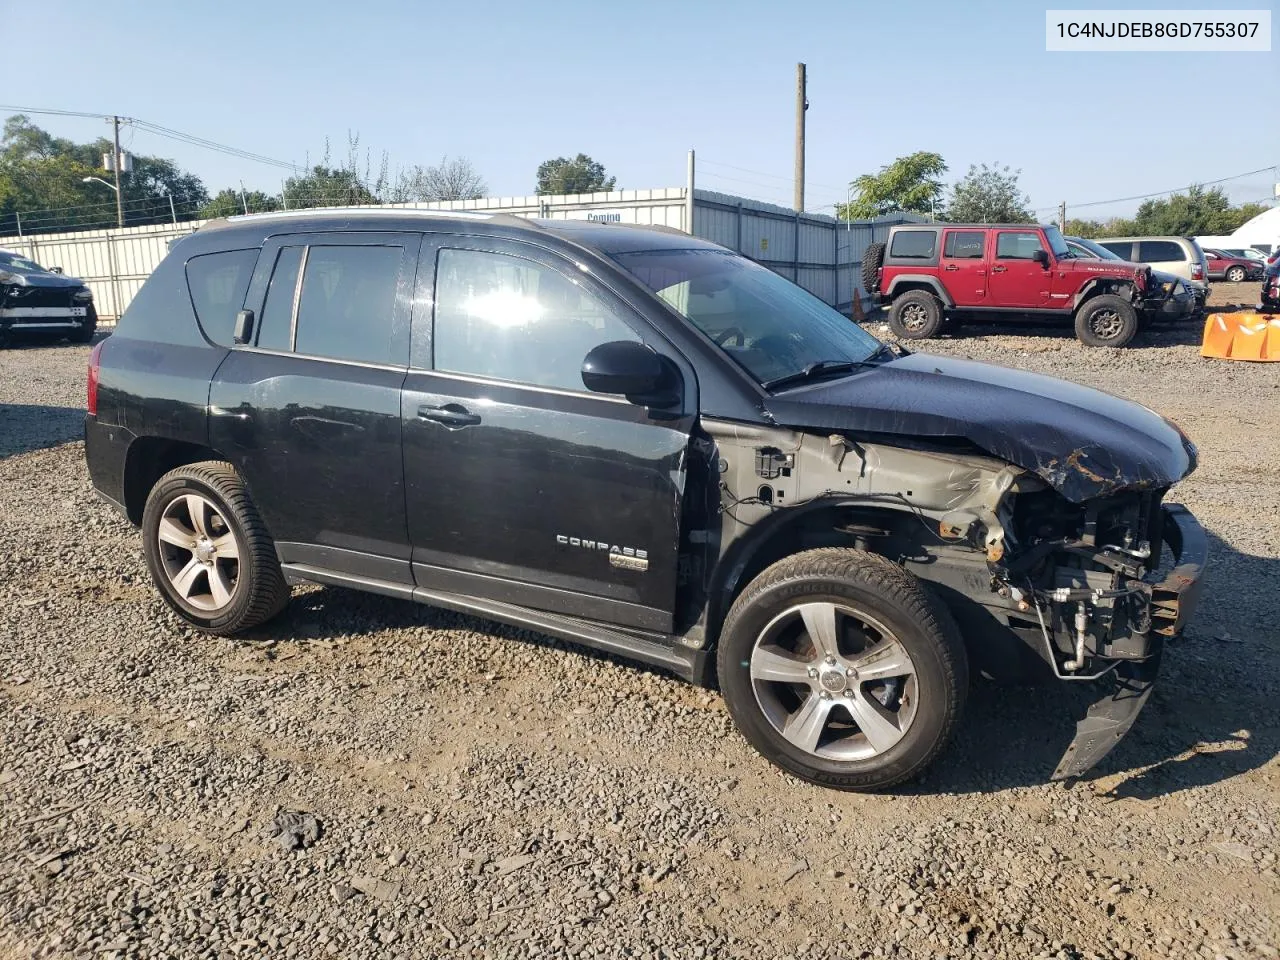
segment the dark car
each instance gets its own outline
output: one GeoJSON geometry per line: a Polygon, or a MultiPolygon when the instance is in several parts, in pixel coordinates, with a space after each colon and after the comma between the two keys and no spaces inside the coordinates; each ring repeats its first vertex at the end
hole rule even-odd
{"type": "Polygon", "coordinates": [[[1078,339],[1088,346],[1127,346],[1144,321],[1178,310],[1178,303],[1170,304],[1170,292],[1153,280],[1152,271],[1142,264],[1074,256],[1057,227],[1028,224],[930,224],[900,224],[891,227],[887,242],[870,244],[862,257],[863,284],[877,301],[889,304],[888,326],[901,339],[931,338],[967,316],[982,316],[988,319],[1024,315],[1056,317],[1073,324],[1078,339]]]}
{"type": "Polygon", "coordinates": [[[1261,278],[1265,265],[1261,262],[1242,256],[1234,256],[1222,250],[1211,248],[1203,248],[1206,258],[1208,278],[1212,280],[1226,280],[1230,282],[1242,282],[1255,280],[1261,278]]]}
{"type": "Polygon", "coordinates": [[[91,352],[85,451],[95,488],[135,523],[159,594],[190,625],[221,635],[250,629],[284,610],[293,583],[314,582],[371,591],[513,623],[720,686],[739,729],[770,760],[803,779],[844,789],[885,788],[918,774],[940,751],[958,722],[972,671],[999,677],[1045,674],[1067,680],[1109,677],[1118,687],[1093,708],[1054,776],[1086,772],[1130,727],[1151,689],[1164,643],[1181,632],[1196,604],[1207,538],[1190,514],[1164,497],[1196,464],[1196,449],[1177,426],[1144,407],[1080,386],[1019,371],[886,347],[815,297],[748,258],[673,230],[593,223],[365,210],[260,215],[212,223],[176,244],[133,301],[114,333],[91,352]]]}
{"type": "Polygon", "coordinates": [[[90,342],[96,329],[97,319],[91,291],[81,280],[44,268],[34,261],[13,251],[0,250],[0,343],[9,332],[59,335],[80,342],[90,342]]]}
{"type": "Polygon", "coordinates": [[[1272,261],[1265,269],[1258,307],[1259,312],[1272,313],[1280,312],[1280,259],[1272,261]]]}

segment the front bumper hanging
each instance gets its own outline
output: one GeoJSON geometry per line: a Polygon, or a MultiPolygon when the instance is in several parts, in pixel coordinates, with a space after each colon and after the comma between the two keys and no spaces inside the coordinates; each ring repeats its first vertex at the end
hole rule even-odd
{"type": "Polygon", "coordinates": [[[1120,663],[1113,673],[1113,688],[1090,707],[1085,718],[1078,723],[1075,736],[1050,778],[1060,780],[1081,776],[1102,760],[1131,729],[1152,691],[1162,655],[1163,641],[1180,636],[1198,604],[1208,557],[1208,543],[1205,531],[1192,514],[1180,505],[1164,505],[1164,537],[1173,554],[1175,566],[1165,578],[1152,586],[1150,605],[1151,632],[1160,638],[1153,654],[1145,660],[1120,663]]]}

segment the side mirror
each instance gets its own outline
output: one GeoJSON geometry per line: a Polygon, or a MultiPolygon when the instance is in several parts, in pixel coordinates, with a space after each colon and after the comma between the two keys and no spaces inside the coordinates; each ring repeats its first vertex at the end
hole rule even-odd
{"type": "Polygon", "coordinates": [[[599,345],[591,350],[584,360],[581,374],[584,385],[589,391],[608,394],[622,394],[633,404],[649,406],[670,406],[679,400],[677,385],[678,374],[651,348],[635,341],[615,341],[599,345]]]}
{"type": "Polygon", "coordinates": [[[63,275],[65,270],[60,266],[53,266],[48,268],[49,272],[54,274],[63,275]]]}
{"type": "Polygon", "coordinates": [[[253,310],[241,309],[236,315],[233,333],[233,340],[235,344],[246,344],[251,342],[253,335],[255,317],[253,310]]]}
{"type": "Polygon", "coordinates": [[[1034,251],[1032,259],[1041,265],[1046,270],[1049,266],[1049,253],[1043,249],[1039,249],[1034,251]]]}

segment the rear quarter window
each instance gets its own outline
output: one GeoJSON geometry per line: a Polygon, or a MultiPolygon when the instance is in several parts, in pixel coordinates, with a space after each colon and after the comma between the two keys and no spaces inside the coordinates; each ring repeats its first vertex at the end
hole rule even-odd
{"type": "Polygon", "coordinates": [[[1174,241],[1140,241],[1138,245],[1138,260],[1145,263],[1154,262],[1180,262],[1188,259],[1182,246],[1174,241]]]}
{"type": "Polygon", "coordinates": [[[235,316],[243,307],[247,290],[258,256],[258,249],[226,251],[195,256],[187,260],[185,268],[188,287],[197,322],[208,339],[221,346],[232,347],[235,316]]]}
{"type": "Polygon", "coordinates": [[[935,254],[937,238],[937,230],[902,230],[893,235],[889,252],[891,257],[907,259],[932,259],[935,254]]]}

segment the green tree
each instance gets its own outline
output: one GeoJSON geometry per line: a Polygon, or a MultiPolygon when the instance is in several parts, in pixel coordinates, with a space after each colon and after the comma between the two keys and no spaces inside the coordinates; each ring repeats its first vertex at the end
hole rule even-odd
{"type": "Polygon", "coordinates": [[[910,212],[941,216],[943,184],[939,177],[949,169],[940,154],[920,151],[900,158],[881,168],[877,174],[863,174],[850,183],[857,195],[850,203],[836,205],[839,219],[866,219],[897,212],[910,212]]]}
{"type": "Polygon", "coordinates": [[[548,160],[539,165],[536,172],[536,194],[543,195],[581,194],[614,190],[616,182],[616,177],[607,176],[604,166],[582,153],[573,158],[560,157],[548,160]]]}
{"type": "Polygon", "coordinates": [[[1029,207],[1029,197],[1021,191],[1019,184],[1019,171],[1005,166],[984,164],[980,166],[971,165],[966,175],[953,186],[947,206],[946,218],[954,222],[985,223],[1026,223],[1034,220],[1029,207]]]}
{"type": "Polygon", "coordinates": [[[281,209],[280,198],[257,191],[243,191],[232,188],[225,188],[199,208],[196,219],[210,219],[238,215],[245,213],[254,213],[271,212],[281,209]]]}
{"type": "MultiPolygon", "coordinates": [[[[103,153],[109,153],[113,145],[103,137],[84,144],[53,136],[31,122],[24,114],[7,117],[0,138],[0,231],[16,230],[20,215],[24,233],[117,225],[115,191],[100,182],[85,182],[85,177],[97,177],[112,184],[114,177],[101,167],[103,153]]],[[[122,174],[123,205],[126,226],[167,221],[171,218],[169,196],[173,197],[173,210],[180,219],[191,219],[209,197],[200,178],[179,168],[173,161],[163,158],[135,155],[132,172],[122,174]]]]}
{"type": "Polygon", "coordinates": [[[1249,204],[1234,208],[1225,192],[1219,188],[1207,189],[1194,184],[1187,192],[1165,198],[1146,200],[1139,207],[1133,219],[1135,232],[1142,235],[1188,236],[1229,234],[1263,209],[1260,204],[1249,204]]]}
{"type": "Polygon", "coordinates": [[[1067,219],[1065,234],[1069,236],[1078,236],[1090,239],[1100,237],[1112,235],[1107,232],[1106,224],[1096,220],[1076,219],[1067,219]]]}

